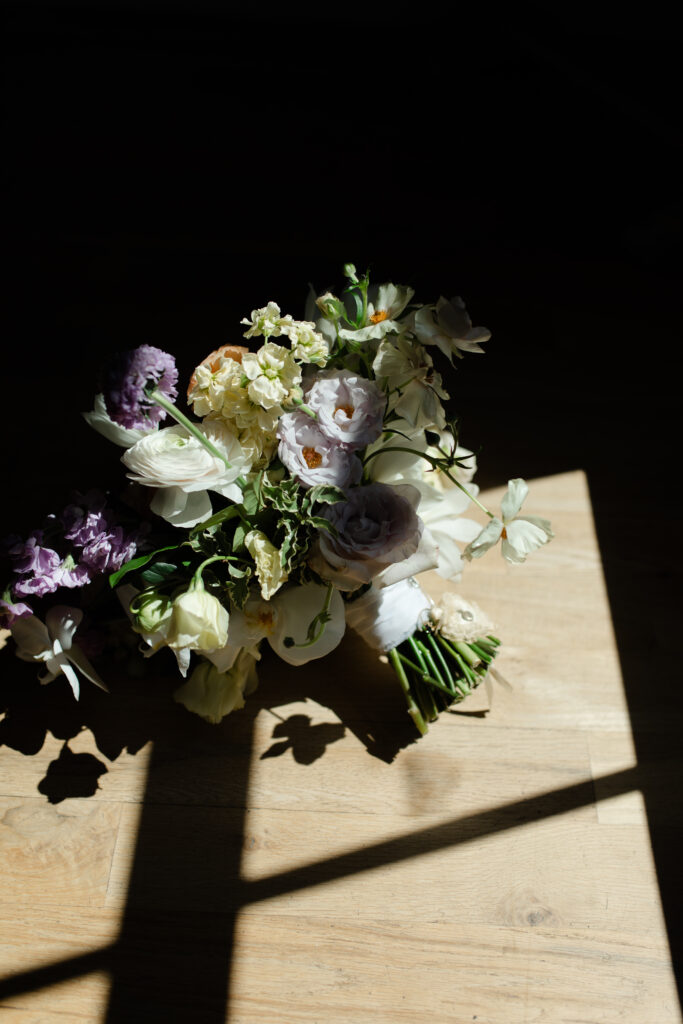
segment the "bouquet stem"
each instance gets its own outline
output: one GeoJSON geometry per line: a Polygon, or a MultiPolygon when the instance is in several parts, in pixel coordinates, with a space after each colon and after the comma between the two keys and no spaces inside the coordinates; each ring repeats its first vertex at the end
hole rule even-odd
{"type": "Polygon", "coordinates": [[[436,630],[426,627],[419,630],[387,653],[406,698],[409,713],[420,733],[424,735],[428,730],[428,723],[435,720],[442,711],[465,698],[486,676],[500,645],[500,640],[491,634],[472,641],[449,641],[436,630]]]}

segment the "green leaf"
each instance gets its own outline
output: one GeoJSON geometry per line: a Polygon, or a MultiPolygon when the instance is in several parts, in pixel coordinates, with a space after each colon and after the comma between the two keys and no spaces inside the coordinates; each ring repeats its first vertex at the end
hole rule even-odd
{"type": "Polygon", "coordinates": [[[325,530],[330,533],[335,537],[338,537],[338,532],[335,526],[327,518],[320,516],[309,516],[306,521],[306,523],[319,530],[325,530]]]}
{"type": "Polygon", "coordinates": [[[337,487],[329,485],[319,485],[312,488],[308,491],[306,496],[308,505],[310,507],[315,504],[332,504],[346,500],[346,496],[343,490],[337,487]]]}
{"type": "Polygon", "coordinates": [[[213,515],[208,519],[196,525],[191,531],[189,535],[191,540],[206,531],[216,527],[222,523],[230,519],[240,515],[240,511],[239,506],[232,505],[221,510],[213,515]]]}
{"type": "Polygon", "coordinates": [[[144,583],[145,587],[153,587],[162,583],[177,572],[178,568],[176,564],[168,562],[157,562],[145,569],[140,574],[140,580],[144,583]]]}
{"type": "Polygon", "coordinates": [[[138,569],[147,564],[157,555],[166,551],[177,550],[181,545],[169,545],[133,559],[126,563],[118,570],[109,576],[110,587],[114,588],[122,578],[130,572],[138,569]]]}

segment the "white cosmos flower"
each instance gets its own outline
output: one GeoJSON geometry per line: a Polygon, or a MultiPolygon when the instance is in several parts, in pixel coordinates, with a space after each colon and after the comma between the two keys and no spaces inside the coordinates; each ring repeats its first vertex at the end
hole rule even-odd
{"type": "Polygon", "coordinates": [[[509,562],[514,564],[523,563],[529,553],[547,543],[554,536],[549,520],[536,516],[518,516],[519,512],[528,492],[528,486],[522,478],[516,478],[508,482],[508,489],[501,502],[502,520],[494,516],[467,547],[463,554],[468,560],[480,557],[502,538],[502,555],[509,562]]]}
{"type": "Polygon", "coordinates": [[[297,666],[325,656],[339,645],[345,630],[344,603],[338,591],[313,583],[300,586],[285,587],[270,601],[264,601],[256,595],[250,598],[242,611],[235,609],[231,610],[228,642],[233,647],[254,647],[264,638],[280,658],[292,665],[297,666]],[[307,635],[310,624],[323,609],[329,601],[327,610],[330,618],[313,643],[308,642],[307,635]],[[294,646],[288,645],[285,641],[289,638],[294,639],[294,646]]]}
{"type": "Polygon", "coordinates": [[[461,356],[462,352],[484,352],[480,345],[490,338],[490,332],[484,328],[473,328],[463,300],[459,297],[455,297],[449,301],[441,296],[434,307],[423,306],[412,315],[410,326],[421,343],[425,345],[435,344],[452,363],[453,356],[461,356]]]}
{"type": "Polygon", "coordinates": [[[43,685],[52,682],[60,672],[65,675],[77,700],[80,692],[80,682],[74,666],[88,679],[103,690],[108,691],[106,686],[83,653],[73,642],[74,634],[83,617],[83,612],[79,609],[62,605],[52,607],[46,614],[45,623],[35,616],[17,619],[10,630],[17,646],[16,654],[21,660],[45,663],[46,672],[38,679],[43,685]]]}
{"type": "Polygon", "coordinates": [[[442,385],[442,378],[433,366],[433,361],[423,346],[408,339],[404,334],[382,339],[373,363],[373,372],[378,380],[383,380],[388,394],[388,409],[404,419],[415,429],[433,428],[444,429],[446,420],[441,400],[449,397],[442,385]]]}
{"type": "Polygon", "coordinates": [[[151,505],[153,511],[177,527],[191,527],[211,515],[212,509],[208,491],[212,490],[233,501],[240,502],[243,496],[236,479],[250,470],[249,459],[234,435],[222,421],[215,419],[206,419],[200,428],[218,451],[224,455],[230,466],[207,450],[201,442],[180,425],[165,428],[145,436],[122,456],[122,460],[130,471],[127,475],[132,481],[158,489],[151,505]]]}
{"type": "Polygon", "coordinates": [[[338,332],[341,339],[359,342],[375,339],[381,339],[389,332],[399,333],[405,328],[396,320],[404,311],[414,294],[414,289],[388,283],[379,286],[376,292],[370,288],[372,300],[368,302],[365,324],[358,329],[343,329],[338,332]]]}

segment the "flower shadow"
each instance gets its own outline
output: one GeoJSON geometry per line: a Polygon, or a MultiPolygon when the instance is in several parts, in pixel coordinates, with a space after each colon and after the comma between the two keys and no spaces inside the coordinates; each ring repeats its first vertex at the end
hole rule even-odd
{"type": "Polygon", "coordinates": [[[294,714],[274,727],[272,735],[274,739],[283,736],[283,740],[275,743],[261,755],[260,760],[281,756],[289,750],[297,763],[306,765],[311,764],[323,756],[328,745],[342,738],[346,731],[344,725],[339,723],[320,723],[313,725],[310,717],[303,714],[294,714]]]}

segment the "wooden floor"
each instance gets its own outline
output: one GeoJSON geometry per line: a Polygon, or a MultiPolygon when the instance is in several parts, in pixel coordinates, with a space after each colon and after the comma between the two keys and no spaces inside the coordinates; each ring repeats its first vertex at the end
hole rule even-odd
{"type": "MultiPolygon", "coordinates": [[[[49,695],[27,686],[0,726],[0,864],[0,1013],[7,1024],[148,1020],[245,1024],[442,1024],[670,1024],[681,1020],[631,728],[585,477],[576,472],[534,481],[526,510],[551,517],[557,538],[522,567],[509,567],[494,553],[467,569],[461,592],[486,608],[505,643],[498,666],[505,680],[442,719],[416,743],[389,670],[353,637],[325,661],[296,671],[265,657],[259,689],[246,709],[211,728],[168,699],[171,684],[121,677],[109,698],[90,690],[74,711],[66,687],[55,683],[49,695]]],[[[3,678],[30,679],[23,667],[6,650],[0,653],[3,678]]],[[[668,825],[681,826],[680,809],[664,794],[668,825]]],[[[425,587],[436,597],[443,582],[430,576],[425,587]]]]}

